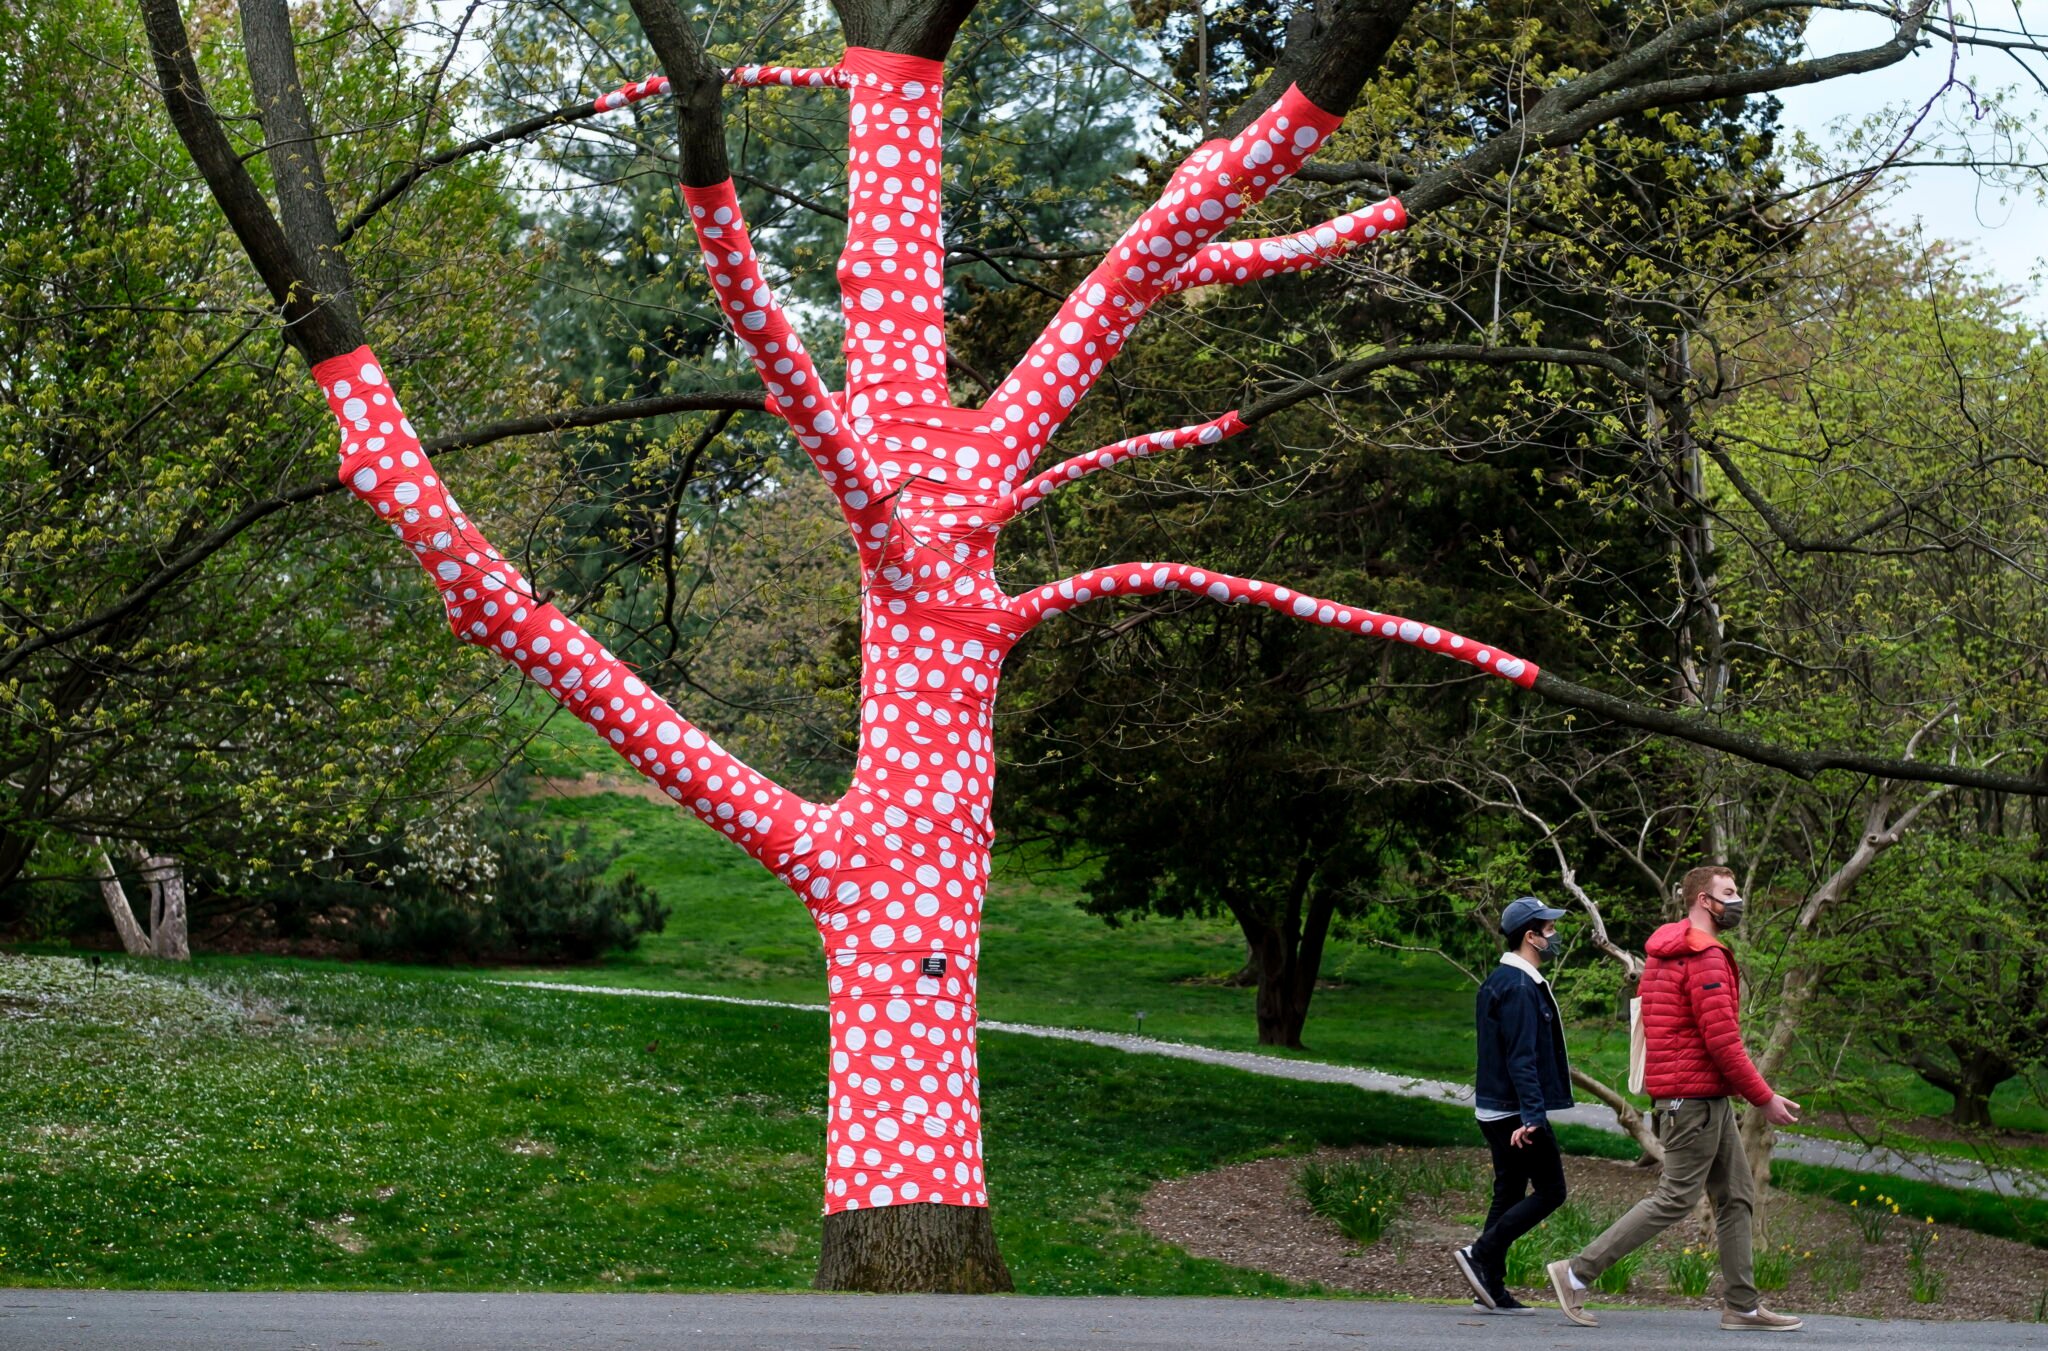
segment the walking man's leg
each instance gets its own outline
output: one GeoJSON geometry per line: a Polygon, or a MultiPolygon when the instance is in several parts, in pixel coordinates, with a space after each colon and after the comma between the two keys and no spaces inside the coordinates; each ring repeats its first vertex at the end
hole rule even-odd
{"type": "MultiPolygon", "coordinates": [[[[1519,1122],[1514,1117],[1478,1123],[1489,1148],[1493,1170],[1492,1199],[1481,1236],[1481,1241],[1525,1195],[1528,1181],[1520,1151],[1512,1148],[1511,1137],[1519,1122]]],[[[1461,1272],[1472,1287],[1476,1302],[1491,1311],[1499,1302],[1494,1292],[1498,1284],[1492,1269],[1479,1253],[1480,1243],[1476,1242],[1454,1251],[1453,1256],[1461,1272]]]]}
{"type": "Polygon", "coordinates": [[[1763,1309],[1754,1283],[1753,1248],[1755,1185],[1733,1110],[1724,1102],[1720,1145],[1707,1178],[1707,1190],[1716,1210],[1717,1236],[1723,1280],[1724,1309],[1720,1325],[1723,1330],[1789,1331],[1799,1329],[1802,1320],[1763,1309]]]}
{"type": "Polygon", "coordinates": [[[1491,1202],[1482,1230],[1482,1234],[1493,1229],[1507,1212],[1527,1195],[1529,1179],[1521,1152],[1510,1145],[1511,1134],[1520,1123],[1516,1117],[1479,1123],[1489,1148],[1494,1172],[1491,1202]]]}
{"type": "MultiPolygon", "coordinates": [[[[1504,1163],[1497,1163],[1495,1198],[1484,1231],[1472,1246],[1473,1256],[1494,1286],[1504,1286],[1504,1260],[1511,1245],[1564,1203],[1566,1190],[1561,1158],[1553,1132],[1540,1129],[1518,1149],[1504,1146],[1496,1151],[1496,1160],[1509,1156],[1504,1163]],[[1509,1176],[1512,1169],[1512,1192],[1505,1207],[1500,1179],[1509,1176]]],[[[1518,1123],[1512,1120],[1485,1125],[1491,1142],[1494,1126],[1502,1127],[1502,1142],[1518,1123]]]]}
{"type": "Polygon", "coordinates": [[[1700,1196],[1718,1151],[1718,1137],[1706,1130],[1711,1108],[1717,1104],[1726,1113],[1726,1101],[1688,1099],[1677,1108],[1656,1113],[1656,1132],[1666,1154],[1657,1188],[1602,1233],[1578,1255],[1550,1264],[1550,1279],[1566,1317],[1584,1326],[1597,1326],[1597,1320],[1582,1310],[1583,1290],[1622,1257],[1646,1243],[1688,1215],[1700,1196]]]}
{"type": "Polygon", "coordinates": [[[1722,1271],[1724,1306],[1729,1309],[1748,1314],[1759,1306],[1753,1266],[1754,1181],[1740,1137],[1737,1120],[1731,1106],[1725,1100],[1718,1103],[1714,1127],[1720,1139],[1707,1176],[1706,1189],[1715,1209],[1720,1266],[1722,1271]]]}

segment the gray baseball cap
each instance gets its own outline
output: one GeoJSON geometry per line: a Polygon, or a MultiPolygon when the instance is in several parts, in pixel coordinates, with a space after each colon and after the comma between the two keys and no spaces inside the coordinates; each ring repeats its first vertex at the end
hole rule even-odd
{"type": "Polygon", "coordinates": [[[1503,911],[1501,921],[1501,933],[1510,934],[1535,922],[1556,920],[1567,914],[1564,910],[1547,906],[1537,898],[1525,896],[1512,901],[1503,911]]]}

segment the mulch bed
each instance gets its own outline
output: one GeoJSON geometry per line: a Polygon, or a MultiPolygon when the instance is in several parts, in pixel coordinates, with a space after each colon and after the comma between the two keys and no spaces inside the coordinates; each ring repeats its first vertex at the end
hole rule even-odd
{"type": "MultiPolygon", "coordinates": [[[[1486,1208],[1491,1166],[1485,1151],[1353,1149],[1265,1159],[1159,1183],[1141,1204],[1140,1221],[1150,1233],[1192,1254],[1330,1289],[1410,1298],[1470,1301],[1471,1294],[1450,1258],[1451,1249],[1470,1241],[1486,1208]],[[1411,1197],[1380,1241],[1362,1248],[1343,1235],[1334,1222],[1309,1210],[1297,1181],[1311,1161],[1327,1165],[1387,1154],[1454,1156],[1469,1161],[1479,1185],[1473,1192],[1411,1197]]],[[[2035,1320],[2048,1299],[2048,1251],[1944,1225],[1926,1260],[1929,1269],[1947,1279],[1940,1299],[1925,1304],[1913,1300],[1904,1216],[1878,1244],[1866,1244],[1846,1204],[1773,1190],[1764,1205],[1757,1247],[1792,1245],[1788,1287],[1764,1293],[1767,1306],[1793,1312],[1894,1318],[2035,1320]]],[[[1660,1257],[1689,1245],[1713,1247],[1712,1230],[1695,1217],[1667,1232],[1648,1253],[1627,1295],[1594,1292],[1595,1305],[1719,1310],[1718,1274],[1705,1299],[1687,1299],[1670,1291],[1660,1257]]],[[[1565,1166],[1570,1196],[1601,1214],[1618,1214],[1655,1187],[1655,1170],[1615,1161],[1567,1156],[1565,1166]]],[[[1517,1291],[1526,1302],[1551,1302],[1548,1287],[1517,1291]]]]}

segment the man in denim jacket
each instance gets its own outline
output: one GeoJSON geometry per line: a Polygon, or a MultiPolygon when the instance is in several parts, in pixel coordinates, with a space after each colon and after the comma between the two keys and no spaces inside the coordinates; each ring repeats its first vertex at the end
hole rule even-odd
{"type": "Polygon", "coordinates": [[[1562,1021],[1556,1000],[1541,971],[1557,944],[1555,923],[1565,912],[1524,896],[1507,905],[1500,923],[1508,948],[1479,991],[1476,1008],[1478,1047],[1475,1105],[1480,1128],[1491,1150],[1495,1175],[1492,1202],[1483,1232],[1472,1245],[1454,1251],[1454,1260],[1475,1293],[1475,1306],[1488,1312],[1533,1313],[1507,1291],[1504,1281],[1505,1256],[1512,1243],[1559,1207],[1567,1196],[1561,1156],[1546,1113],[1574,1105],[1562,1021]]]}

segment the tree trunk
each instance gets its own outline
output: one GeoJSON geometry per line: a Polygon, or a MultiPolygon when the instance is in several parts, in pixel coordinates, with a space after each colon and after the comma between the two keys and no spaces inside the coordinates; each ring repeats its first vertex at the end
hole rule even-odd
{"type": "MultiPolygon", "coordinates": [[[[1879,856],[1895,844],[1933,797],[1922,797],[1917,804],[1893,818],[1892,810],[1897,784],[1885,783],[1865,814],[1864,828],[1852,855],[1802,904],[1795,926],[1795,940],[1813,931],[1823,914],[1842,904],[1879,856]]],[[[1812,964],[1795,964],[1783,974],[1774,1023],[1754,1064],[1767,1082],[1775,1081],[1804,1023],[1804,1014],[1818,990],[1825,970],[1812,964]]],[[[1757,1188],[1757,1212],[1760,1219],[1770,1179],[1775,1130],[1756,1109],[1747,1112],[1739,1131],[1757,1188]]]]}
{"type": "Polygon", "coordinates": [[[1770,1185],[1776,1130],[1766,1119],[1762,1111],[1752,1106],[1745,1111],[1739,1125],[1739,1135],[1753,1176],[1757,1198],[1755,1209],[1758,1221],[1762,1221],[1765,1197],[1770,1185]]]}
{"type": "Polygon", "coordinates": [[[1957,1126],[1966,1129],[1989,1131],[1993,1125],[1989,1108],[1989,1093],[1973,1080],[1965,1084],[1965,1091],[1956,1096],[1949,1120],[1957,1126]]]}
{"type": "Polygon", "coordinates": [[[151,915],[150,942],[154,955],[162,959],[183,961],[191,959],[187,931],[186,892],[182,865],[176,858],[164,855],[150,855],[142,860],[142,876],[149,889],[151,915]]]}
{"type": "Polygon", "coordinates": [[[96,877],[102,898],[108,909],[126,952],[130,956],[153,956],[152,944],[139,925],[123,886],[117,875],[110,856],[102,843],[95,839],[93,843],[96,854],[96,877]]]}
{"type": "Polygon", "coordinates": [[[903,1204],[843,1211],[825,1217],[821,1252],[814,1289],[887,1293],[1000,1293],[1014,1290],[1012,1278],[998,1250],[988,1207],[939,1204],[903,1204]]]}
{"type": "Polygon", "coordinates": [[[1989,1099],[1998,1086],[2016,1075],[2014,1067],[2002,1057],[1980,1051],[1973,1053],[1965,1049],[1958,1051],[1958,1070],[1948,1088],[1955,1100],[1949,1118],[1953,1124],[1966,1129],[1990,1131],[1993,1127],[1989,1099]]]}
{"type": "Polygon", "coordinates": [[[1233,908],[1250,948],[1250,963],[1256,967],[1255,1017],[1259,1044],[1301,1049],[1301,1035],[1312,999],[1334,905],[1334,895],[1311,886],[1320,858],[1304,851],[1291,884],[1283,916],[1278,922],[1264,921],[1248,906],[1233,908]],[[1303,901],[1309,902],[1303,915],[1303,901]]]}
{"type": "Polygon", "coordinates": [[[1277,929],[1270,929],[1259,949],[1259,965],[1255,999],[1255,1015],[1258,1044],[1299,1050],[1313,986],[1313,976],[1306,991],[1295,978],[1293,955],[1277,929]]]}

